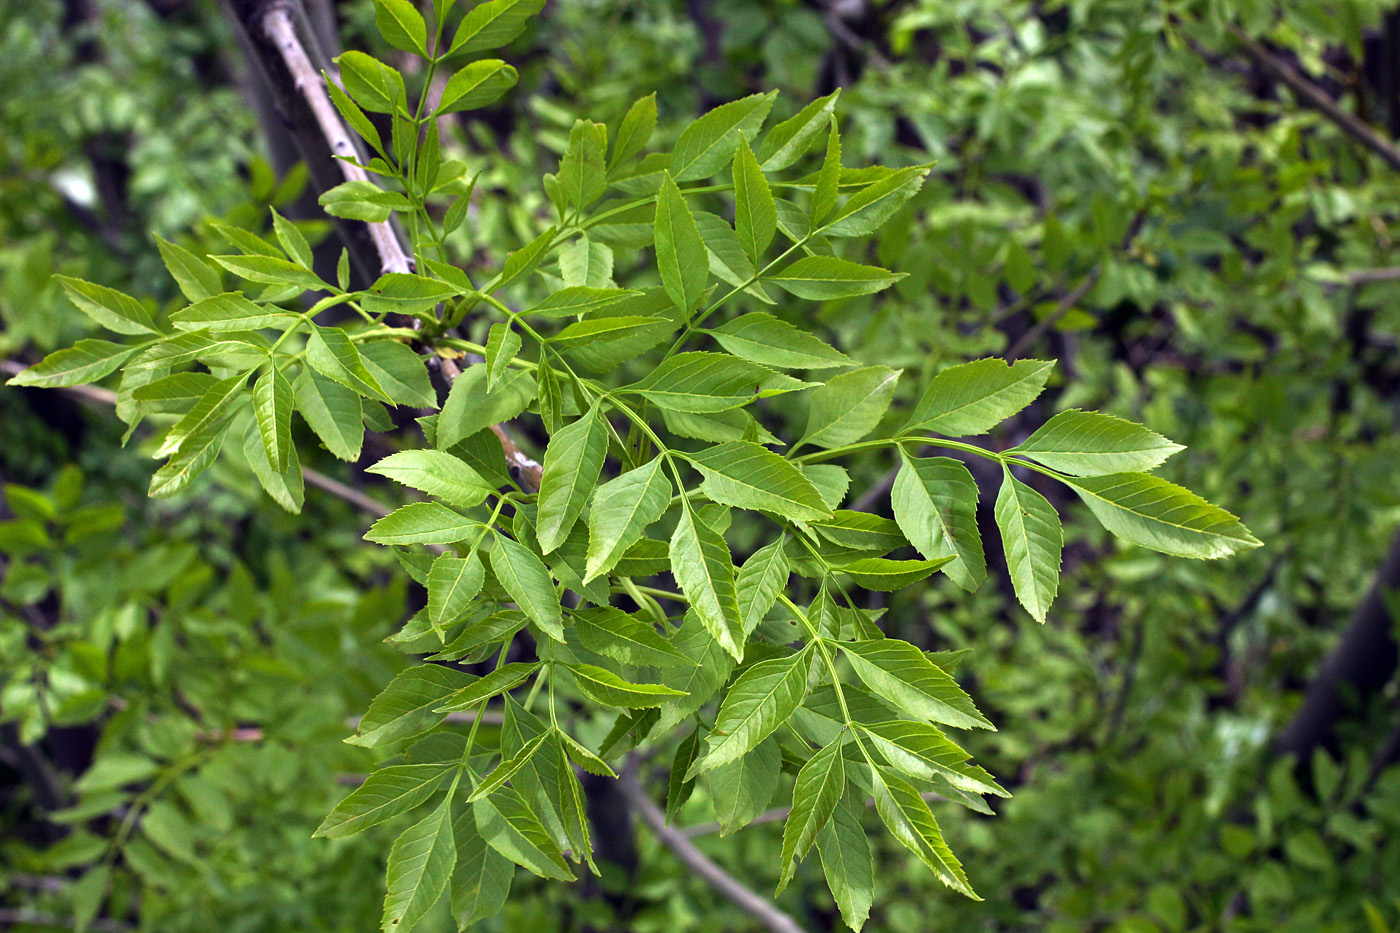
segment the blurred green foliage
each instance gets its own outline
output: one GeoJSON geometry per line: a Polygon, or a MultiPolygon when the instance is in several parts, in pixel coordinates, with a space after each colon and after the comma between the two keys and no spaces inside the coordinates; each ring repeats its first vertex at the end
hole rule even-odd
{"type": "MultiPolygon", "coordinates": [[[[1267,748],[1371,577],[1400,514],[1395,477],[1400,282],[1355,275],[1391,265],[1400,183],[1393,171],[1252,67],[1226,28],[1235,24],[1393,128],[1398,118],[1375,75],[1398,66],[1386,2],[1164,2],[664,3],[557,3],[502,56],[521,69],[520,87],[453,141],[478,178],[480,209],[454,244],[464,265],[492,265],[534,233],[547,200],[535,181],[555,164],[576,116],[614,121],[638,95],[658,91],[663,146],[703,107],[776,86],[789,109],[840,85],[846,164],[939,162],[918,197],[879,235],[877,261],[912,274],[878,300],[830,305],[816,324],[856,360],[909,369],[906,392],[949,363],[1017,348],[1060,360],[1054,389],[993,442],[1010,447],[1057,409],[1088,406],[1138,420],[1189,447],[1162,472],[1243,516],[1268,546],[1224,563],[1183,562],[1112,544],[1077,503],[1065,502],[1067,553],[1060,597],[1046,627],[1037,626],[993,580],[970,598],[943,582],[901,593],[881,624],[928,649],[975,646],[957,670],[1001,731],[968,737],[969,748],[1015,795],[992,817],[940,810],[944,829],[986,902],[955,898],[878,832],[875,930],[1382,931],[1400,922],[1400,778],[1394,768],[1371,775],[1371,759],[1394,722],[1394,698],[1354,712],[1336,759],[1319,752],[1307,788],[1267,748]]],[[[377,915],[386,835],[312,841],[310,833],[339,795],[335,777],[367,771],[373,756],[341,743],[346,723],[406,660],[380,641],[405,616],[407,578],[362,544],[348,508],[312,491],[301,521],[283,515],[243,472],[219,468],[195,496],[165,504],[143,498],[150,463],[97,412],[0,389],[0,471],[12,484],[0,533],[0,716],[10,725],[0,771],[0,904],[66,918],[102,911],[154,930],[366,929],[377,915]],[[68,808],[49,822],[11,739],[53,755],[52,783],[68,808]],[[105,899],[91,869],[119,844],[125,854],[105,899]]],[[[250,227],[294,195],[258,157],[257,123],[236,82],[244,67],[216,6],[95,2],[93,16],[71,25],[60,3],[13,4],[0,13],[0,350],[33,356],[88,334],[48,275],[74,274],[163,301],[175,296],[148,232],[178,238],[210,214],[250,227]]],[[[602,885],[628,902],[632,931],[755,929],[639,830],[645,873],[602,885]]],[[[485,930],[609,928],[615,903],[518,875],[515,897],[485,930]]],[[[782,833],[770,824],[696,841],[725,868],[765,890],[775,881],[782,833]]],[[[815,864],[806,864],[779,903],[815,930],[840,923],[815,864]]],[[[358,2],[341,7],[348,47],[373,45],[372,9],[358,2]]],[[[716,816],[702,785],[679,819],[697,825],[716,816]]],[[[870,459],[852,488],[876,485],[889,464],[870,459]]]]}

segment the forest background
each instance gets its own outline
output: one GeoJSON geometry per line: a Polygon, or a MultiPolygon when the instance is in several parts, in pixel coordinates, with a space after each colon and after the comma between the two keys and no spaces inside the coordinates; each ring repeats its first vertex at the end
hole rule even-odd
{"type": "MultiPolygon", "coordinates": [[[[1062,409],[1092,408],[1140,422],[1188,447],[1159,472],[1239,514],[1266,546],[1220,561],[1183,561],[1115,542],[1067,492],[1052,500],[1066,524],[1060,593],[1043,626],[1020,608],[995,545],[987,583],[970,596],[940,578],[892,597],[881,627],[930,650],[969,648],[956,674],[999,730],[966,736],[966,746],[1012,795],[990,815],[940,808],[941,828],[985,902],[948,892],[872,821],[877,870],[869,929],[1108,931],[1400,930],[1400,725],[1396,681],[1397,494],[1400,266],[1393,248],[1400,184],[1400,17],[1384,2],[1018,2],[746,2],[553,2],[497,55],[519,69],[518,87],[485,109],[458,115],[443,146],[477,174],[470,264],[491,265],[534,235],[550,203],[537,179],[556,166],[578,116],[615,124],[637,98],[656,92],[664,141],[716,104],[777,88],[784,115],[838,88],[844,164],[934,165],[922,189],[876,236],[872,255],[907,276],[881,295],[811,305],[807,325],[856,360],[905,370],[896,406],[944,367],[984,356],[1055,359],[1049,390],[985,441],[1005,450],[1062,409]]],[[[364,498],[396,495],[365,467],[400,445],[392,422],[370,433],[361,465],[303,447],[312,480],[301,516],[286,515],[247,471],[221,462],[179,498],[149,500],[150,450],[124,439],[103,392],[0,388],[0,474],[7,494],[0,529],[0,925],[17,929],[342,930],[371,928],[379,915],[391,823],[345,841],[311,838],[325,815],[382,755],[342,743],[350,720],[411,660],[383,641],[423,596],[386,551],[364,545],[364,498]]],[[[48,0],[0,9],[0,350],[11,373],[96,331],[51,276],[71,275],[167,304],[179,296],[153,235],[208,252],[220,241],[206,219],[263,232],[273,205],[315,244],[336,238],[227,10],[210,1],[48,0]]],[[[484,930],[674,929],[762,929],[625,808],[613,828],[624,852],[595,885],[560,885],[517,872],[514,894],[484,930]]],[[[783,831],[763,800],[759,825],[721,836],[725,804],[701,787],[677,816],[688,842],[768,898],[777,879],[783,831]]],[[[363,49],[397,63],[368,2],[308,3],[326,48],[363,49]]],[[[839,909],[810,863],[774,903],[808,929],[838,929],[839,909]]],[[[870,459],[852,474],[851,501],[879,503],[889,463],[870,459]]],[[[978,517],[996,540],[987,488],[978,517]]],[[[445,907],[421,928],[451,928],[445,907]]]]}

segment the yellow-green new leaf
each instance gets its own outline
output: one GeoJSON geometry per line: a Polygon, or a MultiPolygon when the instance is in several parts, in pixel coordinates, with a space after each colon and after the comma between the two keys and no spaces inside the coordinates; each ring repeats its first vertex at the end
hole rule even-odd
{"type": "Polygon", "coordinates": [[[479,521],[466,517],[437,502],[418,502],[405,505],[375,522],[364,536],[365,540],[385,545],[426,544],[450,544],[477,535],[482,526],[479,521]]]}
{"type": "Polygon", "coordinates": [[[817,255],[798,259],[776,274],[763,280],[777,285],[797,297],[810,300],[830,300],[878,293],[906,276],[902,273],[893,273],[878,267],[864,265],[834,256],[817,255]]]}
{"type": "Polygon", "coordinates": [[[833,896],[847,925],[856,931],[860,931],[868,917],[873,900],[875,867],[867,833],[861,824],[859,815],[864,803],[850,793],[836,806],[831,819],[818,835],[818,845],[823,869],[833,896]]]}
{"type": "Polygon", "coordinates": [[[779,171],[792,165],[806,152],[830,123],[831,115],[840,92],[839,90],[809,103],[799,113],[769,130],[758,150],[757,159],[764,172],[779,171]]]}
{"type": "Polygon", "coordinates": [[[472,680],[470,675],[446,666],[431,664],[423,664],[401,671],[373,701],[357,725],[356,734],[345,741],[349,744],[371,748],[427,731],[441,722],[445,715],[434,711],[451,694],[469,685],[472,680]]]}
{"type": "Polygon", "coordinates": [[[454,74],[445,87],[437,111],[439,115],[460,111],[478,109],[493,103],[518,82],[518,73],[514,67],[499,60],[492,59],[472,62],[454,74]]]}
{"type": "Polygon", "coordinates": [[[47,356],[40,362],[23,370],[8,381],[7,385],[46,387],[63,387],[92,383],[114,372],[133,354],[142,348],[94,339],[78,340],[72,347],[61,349],[47,356]]]}
{"type": "Polygon", "coordinates": [[[1107,530],[1124,539],[1148,548],[1176,556],[1205,559],[1219,558],[1262,545],[1234,515],[1209,503],[1188,490],[1151,475],[1140,473],[1119,473],[1067,480],[1107,530]]]}
{"type": "Polygon", "coordinates": [[[733,164],[733,175],[735,198],[735,232],[744,251],[752,262],[757,264],[776,233],[776,207],[771,189],[747,141],[741,137],[733,164]]]}
{"type": "Polygon", "coordinates": [[[482,589],[486,572],[475,552],[465,558],[458,558],[448,554],[441,555],[434,561],[428,577],[428,604],[429,618],[434,626],[440,628],[453,623],[466,614],[471,603],[482,589]]]}
{"type": "Polygon", "coordinates": [[[1004,466],[1002,483],[995,505],[995,519],[1000,531],[1008,569],[1018,600],[1038,622],[1044,623],[1049,607],[1057,593],[1063,537],[1061,525],[1054,507],[1040,494],[1012,476],[1009,469],[1004,466]]]}
{"type": "Polygon", "coordinates": [[[63,287],[72,302],[98,324],[116,333],[128,335],[157,334],[150,311],[135,299],[113,289],[71,277],[58,275],[54,277],[63,287]]]}
{"type": "Polygon", "coordinates": [[[817,369],[854,365],[851,359],[815,336],[765,312],[749,312],[726,322],[709,332],[726,350],[735,355],[762,365],[784,368],[817,369]]]}

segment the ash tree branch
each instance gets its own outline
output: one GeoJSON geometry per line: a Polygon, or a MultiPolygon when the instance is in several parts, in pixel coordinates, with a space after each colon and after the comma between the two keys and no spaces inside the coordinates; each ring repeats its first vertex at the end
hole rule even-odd
{"type": "Polygon", "coordinates": [[[1229,31],[1249,57],[1268,73],[1286,86],[1304,103],[1320,113],[1340,129],[1377,155],[1394,170],[1400,170],[1400,148],[1358,117],[1343,108],[1330,95],[1238,27],[1231,24],[1229,31]]]}
{"type": "Polygon", "coordinates": [[[662,843],[692,872],[716,891],[775,933],[803,933],[802,927],[788,914],[738,881],[700,851],[684,831],[668,825],[663,812],[649,797],[636,778],[635,763],[618,780],[619,788],[631,807],[662,843]]]}
{"type": "MultiPolygon", "coordinates": [[[[287,0],[223,0],[229,16],[271,92],[273,102],[304,161],[318,193],[348,181],[368,180],[367,173],[347,158],[363,164],[364,156],[345,126],[327,92],[321,70],[326,63],[312,61],[320,56],[302,7],[287,0]]],[[[412,271],[411,259],[389,222],[373,223],[334,218],[336,226],[350,253],[352,263],[360,275],[371,281],[386,273],[412,271]]]]}

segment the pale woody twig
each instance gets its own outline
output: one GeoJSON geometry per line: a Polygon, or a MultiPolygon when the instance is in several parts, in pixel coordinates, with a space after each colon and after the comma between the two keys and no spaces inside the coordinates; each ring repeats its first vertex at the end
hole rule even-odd
{"type": "Polygon", "coordinates": [[[667,825],[664,813],[649,797],[636,779],[634,761],[618,779],[620,790],[630,806],[650,828],[656,836],[688,869],[714,889],[775,933],[803,933],[802,927],[788,914],[744,885],[703,854],[683,831],[667,825]]]}

